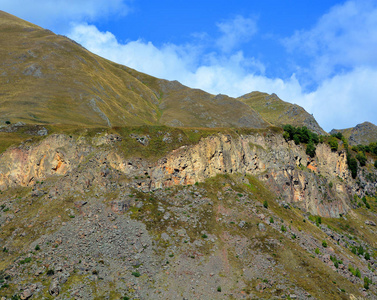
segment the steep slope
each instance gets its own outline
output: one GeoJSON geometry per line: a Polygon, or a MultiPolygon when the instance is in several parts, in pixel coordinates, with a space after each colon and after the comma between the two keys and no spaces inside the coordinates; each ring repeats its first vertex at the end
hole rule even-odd
{"type": "MultiPolygon", "coordinates": [[[[302,146],[284,140],[281,130],[215,130],[211,133],[196,129],[137,127],[127,128],[81,130],[70,134],[52,134],[36,142],[30,141],[9,149],[0,156],[0,296],[42,299],[53,296],[57,299],[181,299],[314,299],[351,299],[362,296],[372,300],[377,298],[376,279],[376,198],[366,195],[364,203],[359,197],[376,192],[376,182],[371,182],[369,188],[360,189],[365,183],[363,177],[353,180],[345,164],[344,150],[332,152],[327,144],[318,145],[316,158],[307,157],[302,146]],[[309,212],[338,218],[313,217],[309,212]],[[153,159],[149,153],[163,149],[153,159]]],[[[369,163],[358,174],[368,173],[369,163]]],[[[373,170],[371,176],[377,176],[377,170],[373,170]]]]}
{"type": "Polygon", "coordinates": [[[305,109],[297,105],[286,102],[282,100],[275,94],[270,95],[266,93],[256,92],[250,93],[237,98],[251,107],[259,113],[260,113],[263,118],[275,126],[281,126],[286,124],[290,124],[296,126],[305,126],[314,132],[321,134],[327,134],[319,125],[312,115],[306,112],[305,109]]]}
{"type": "Polygon", "coordinates": [[[343,134],[349,141],[350,145],[359,145],[357,144],[367,145],[373,142],[377,142],[377,126],[372,123],[368,122],[364,122],[364,123],[359,124],[354,127],[346,129],[335,129],[331,130],[330,134],[334,134],[339,132],[343,134]]]}
{"type": "Polygon", "coordinates": [[[71,40],[17,18],[4,12],[0,12],[0,37],[2,44],[0,51],[0,83],[2,87],[0,100],[1,112],[0,119],[3,123],[7,121],[14,123],[20,121],[27,123],[72,124],[87,126],[115,126],[153,124],[166,124],[174,126],[221,127],[265,127],[269,125],[255,111],[236,99],[225,97],[214,96],[199,90],[193,90],[178,83],[154,78],[109,61],[91,53],[71,40]],[[150,87],[147,83],[153,83],[150,87]]]}

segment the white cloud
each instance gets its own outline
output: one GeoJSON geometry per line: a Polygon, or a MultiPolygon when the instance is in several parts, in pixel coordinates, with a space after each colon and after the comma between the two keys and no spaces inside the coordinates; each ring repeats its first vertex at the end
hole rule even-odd
{"type": "Polygon", "coordinates": [[[74,21],[78,22],[95,20],[99,18],[104,18],[110,15],[124,15],[128,13],[130,9],[125,0],[39,0],[35,1],[23,0],[0,0],[0,9],[36,24],[45,28],[53,29],[54,31],[61,32],[68,30],[70,22],[74,21]]]}
{"type": "Polygon", "coordinates": [[[334,6],[327,14],[323,15],[312,29],[307,31],[298,31],[291,37],[284,41],[288,49],[295,53],[305,53],[310,59],[311,63],[308,72],[318,81],[333,75],[340,70],[349,70],[356,67],[365,66],[370,66],[377,67],[377,2],[367,1],[349,1],[341,5],[334,6]]]}
{"type": "Polygon", "coordinates": [[[253,35],[257,32],[257,27],[256,20],[251,18],[245,18],[242,16],[237,16],[229,21],[217,23],[217,26],[221,33],[222,33],[221,37],[217,40],[216,44],[220,47],[222,51],[227,52],[231,51],[240,44],[249,41],[253,35]]]}
{"type": "Polygon", "coordinates": [[[303,95],[303,101],[311,104],[311,110],[319,123],[325,126],[328,131],[334,128],[338,129],[352,127],[365,121],[370,121],[376,124],[377,102],[375,96],[377,93],[377,69],[368,67],[359,67],[350,72],[334,76],[330,79],[324,81],[314,92],[303,95]]]}

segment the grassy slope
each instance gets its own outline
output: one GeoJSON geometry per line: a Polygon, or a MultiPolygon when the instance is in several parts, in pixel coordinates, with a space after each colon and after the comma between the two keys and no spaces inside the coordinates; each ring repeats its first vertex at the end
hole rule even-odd
{"type": "Polygon", "coordinates": [[[2,111],[1,120],[22,121],[29,123],[63,123],[78,124],[87,126],[96,125],[107,125],[106,119],[100,115],[99,110],[109,119],[112,125],[143,124],[151,124],[157,121],[156,107],[152,102],[156,99],[153,93],[136,79],[130,76],[116,65],[91,53],[72,41],[7,14],[1,11],[0,36],[6,46],[0,49],[4,71],[0,77],[2,92],[0,100],[2,111]],[[99,109],[94,109],[94,105],[99,109]]]}
{"type": "Polygon", "coordinates": [[[359,124],[355,127],[344,129],[336,129],[332,130],[332,133],[341,132],[349,141],[350,145],[355,145],[360,144],[367,145],[373,142],[377,142],[377,126],[369,122],[365,122],[361,124],[359,124]]]}
{"type": "Polygon", "coordinates": [[[253,109],[233,98],[216,97],[203,91],[188,88],[178,83],[158,79],[104,59],[88,51],[73,41],[10,15],[0,11],[0,38],[5,46],[0,48],[2,71],[0,75],[1,92],[0,99],[1,112],[0,124],[6,121],[45,124],[72,124],[86,126],[154,125],[159,124],[192,127],[265,127],[269,125],[253,109]]]}
{"type": "Polygon", "coordinates": [[[253,92],[237,98],[242,101],[254,109],[266,120],[272,124],[276,126],[281,126],[286,124],[290,124],[296,126],[306,126],[310,129],[315,129],[316,132],[324,134],[325,133],[315,120],[312,115],[308,113],[301,107],[297,105],[286,102],[280,99],[274,94],[270,95],[266,93],[257,92],[253,92]]]}

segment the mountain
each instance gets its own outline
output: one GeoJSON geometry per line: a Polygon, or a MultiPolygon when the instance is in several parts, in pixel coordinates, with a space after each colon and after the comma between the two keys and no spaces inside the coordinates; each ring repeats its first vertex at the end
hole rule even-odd
{"type": "Polygon", "coordinates": [[[243,103],[235,99],[221,95],[215,96],[200,90],[191,89],[178,83],[158,79],[114,63],[95,55],[68,38],[61,36],[0,11],[0,37],[3,43],[0,50],[1,66],[0,83],[2,87],[0,102],[2,121],[47,124],[72,124],[86,126],[111,126],[164,124],[174,126],[209,127],[249,127],[262,128],[270,125],[261,118],[259,114],[243,103]]]}
{"type": "Polygon", "coordinates": [[[0,299],[294,299],[377,299],[377,157],[374,152],[360,153],[336,137],[323,136],[319,138],[307,130],[294,130],[289,133],[277,126],[287,122],[297,126],[305,125],[318,133],[322,130],[311,116],[301,108],[282,101],[275,96],[254,92],[238,99],[188,88],[178,82],[158,79],[106,60],[89,52],[73,41],[2,12],[0,16],[0,60],[1,66],[0,125],[0,299]],[[260,114],[253,109],[253,105],[259,106],[260,114]]]}
{"type": "Polygon", "coordinates": [[[339,132],[343,134],[349,141],[350,145],[357,145],[361,144],[364,145],[368,145],[373,142],[377,142],[377,126],[372,123],[368,122],[364,122],[364,123],[359,124],[354,127],[346,129],[335,129],[331,130],[330,134],[334,134],[339,132]]]}
{"type": "Polygon", "coordinates": [[[286,124],[289,124],[300,127],[305,126],[309,129],[318,134],[327,134],[319,125],[312,115],[305,111],[305,109],[298,105],[283,101],[275,94],[268,95],[270,94],[259,92],[252,92],[237,98],[241,101],[248,105],[255,110],[267,121],[276,126],[282,126],[286,124]]]}

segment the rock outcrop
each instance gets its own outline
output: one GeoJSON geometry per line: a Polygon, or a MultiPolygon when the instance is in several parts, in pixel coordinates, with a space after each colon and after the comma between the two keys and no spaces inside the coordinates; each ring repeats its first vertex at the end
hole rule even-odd
{"type": "Polygon", "coordinates": [[[332,152],[326,144],[318,144],[315,158],[311,158],[305,154],[304,146],[285,141],[281,134],[270,132],[233,136],[219,133],[200,140],[198,144],[178,148],[156,162],[134,157],[126,159],[113,147],[108,144],[120,142],[120,137],[111,135],[90,139],[76,139],[62,135],[49,136],[37,145],[24,144],[3,153],[0,158],[0,187],[4,189],[13,186],[31,186],[47,177],[64,175],[70,179],[66,184],[71,188],[80,181],[83,187],[89,184],[101,184],[101,178],[106,176],[109,168],[116,169],[133,181],[134,187],[145,192],[177,185],[191,185],[219,174],[248,174],[259,177],[277,194],[278,200],[292,203],[313,214],[336,217],[349,211],[351,195],[355,193],[363,194],[376,188],[376,184],[366,182],[363,189],[359,188],[349,174],[346,161],[346,156],[343,151],[332,152]],[[76,171],[80,165],[85,171],[76,171]]]}

